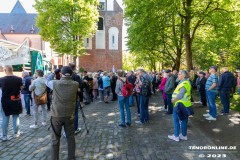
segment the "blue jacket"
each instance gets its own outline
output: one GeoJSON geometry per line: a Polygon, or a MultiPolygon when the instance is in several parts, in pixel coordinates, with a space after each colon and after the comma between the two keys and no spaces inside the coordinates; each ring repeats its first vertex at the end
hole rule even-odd
{"type": "Polygon", "coordinates": [[[21,94],[31,94],[31,91],[29,91],[29,87],[31,84],[31,79],[34,79],[32,77],[28,76],[26,78],[25,76],[22,80],[22,84],[23,84],[21,91],[21,94]]]}
{"type": "Polygon", "coordinates": [[[225,91],[223,92],[227,91],[231,91],[231,90],[234,85],[234,76],[231,72],[227,71],[225,72],[220,76],[217,87],[219,91],[225,91]]]}

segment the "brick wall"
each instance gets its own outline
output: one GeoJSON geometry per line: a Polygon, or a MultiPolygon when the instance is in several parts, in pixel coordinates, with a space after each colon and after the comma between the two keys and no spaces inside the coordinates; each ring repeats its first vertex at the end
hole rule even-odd
{"type": "Polygon", "coordinates": [[[114,1],[114,11],[100,11],[100,16],[104,18],[105,27],[106,49],[96,49],[95,36],[93,37],[92,42],[92,50],[87,50],[88,54],[80,57],[79,60],[79,68],[83,68],[88,71],[92,72],[100,70],[103,70],[107,71],[111,70],[113,65],[115,66],[115,69],[122,69],[122,36],[123,16],[123,12],[121,8],[117,3],[118,2],[114,1]],[[118,50],[109,50],[109,40],[108,31],[110,27],[117,27],[119,31],[118,50]]]}

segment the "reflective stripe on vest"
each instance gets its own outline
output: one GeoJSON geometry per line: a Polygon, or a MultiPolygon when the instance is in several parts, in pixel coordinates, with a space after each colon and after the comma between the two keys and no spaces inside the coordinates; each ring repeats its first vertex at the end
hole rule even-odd
{"type": "Polygon", "coordinates": [[[180,102],[184,104],[185,107],[189,107],[192,106],[191,101],[191,85],[189,81],[187,80],[185,81],[184,81],[178,85],[174,91],[173,96],[172,94],[172,99],[175,99],[180,92],[180,90],[183,86],[185,88],[187,92],[184,94],[183,98],[179,100],[174,103],[174,107],[180,102]]]}

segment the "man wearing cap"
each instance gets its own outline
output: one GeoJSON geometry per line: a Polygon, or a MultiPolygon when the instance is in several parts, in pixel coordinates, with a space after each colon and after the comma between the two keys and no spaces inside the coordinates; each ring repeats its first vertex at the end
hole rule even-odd
{"type": "Polygon", "coordinates": [[[199,72],[198,76],[199,74],[199,76],[196,82],[197,89],[199,93],[200,98],[202,105],[201,107],[205,107],[207,104],[206,100],[206,96],[205,85],[207,80],[205,76],[206,75],[205,73],[201,71],[202,72],[199,72]]]}
{"type": "Polygon", "coordinates": [[[217,87],[218,77],[216,73],[217,71],[217,67],[215,66],[211,66],[209,70],[210,74],[211,74],[207,80],[205,87],[207,99],[208,104],[209,108],[209,113],[203,115],[206,119],[212,121],[216,121],[217,112],[216,108],[216,104],[215,99],[216,101],[216,95],[217,87]]]}
{"type": "Polygon", "coordinates": [[[227,67],[224,67],[223,70],[223,72],[220,77],[219,80],[217,87],[219,92],[220,99],[223,106],[223,110],[221,112],[224,116],[224,114],[228,114],[229,113],[230,105],[230,94],[232,89],[234,85],[234,75],[230,72],[229,72],[227,67]]]}
{"type": "Polygon", "coordinates": [[[172,95],[175,88],[175,84],[176,80],[174,77],[174,75],[170,72],[172,71],[168,69],[168,70],[165,71],[165,72],[167,75],[167,82],[166,82],[164,90],[166,94],[167,98],[167,100],[168,110],[166,114],[172,114],[173,112],[173,105],[171,99],[172,101],[172,95]]]}
{"type": "Polygon", "coordinates": [[[59,158],[59,150],[61,134],[62,127],[64,127],[64,132],[65,130],[68,146],[68,159],[75,159],[75,147],[74,126],[74,115],[75,111],[77,94],[79,85],[77,81],[72,81],[71,77],[73,73],[72,69],[68,66],[64,66],[61,70],[61,72],[62,76],[60,80],[51,80],[51,76],[50,75],[47,79],[46,84],[49,88],[53,90],[53,96],[51,108],[51,124],[52,130],[51,137],[52,135],[51,155],[51,159],[54,160],[58,160],[59,158]]]}

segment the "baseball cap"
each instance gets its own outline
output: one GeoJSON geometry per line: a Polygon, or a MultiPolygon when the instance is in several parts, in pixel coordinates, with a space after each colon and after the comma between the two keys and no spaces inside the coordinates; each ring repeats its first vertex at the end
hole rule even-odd
{"type": "Polygon", "coordinates": [[[216,72],[218,68],[215,66],[211,66],[210,68],[214,69],[216,72]]]}
{"type": "Polygon", "coordinates": [[[165,70],[165,73],[170,73],[171,71],[172,70],[169,69],[165,70]]]}
{"type": "Polygon", "coordinates": [[[71,76],[73,73],[72,69],[68,66],[63,66],[65,67],[62,67],[61,71],[62,75],[67,76],[71,76]]]}
{"type": "Polygon", "coordinates": [[[199,74],[202,74],[204,77],[206,74],[206,73],[202,71],[200,71],[199,74]]]}

